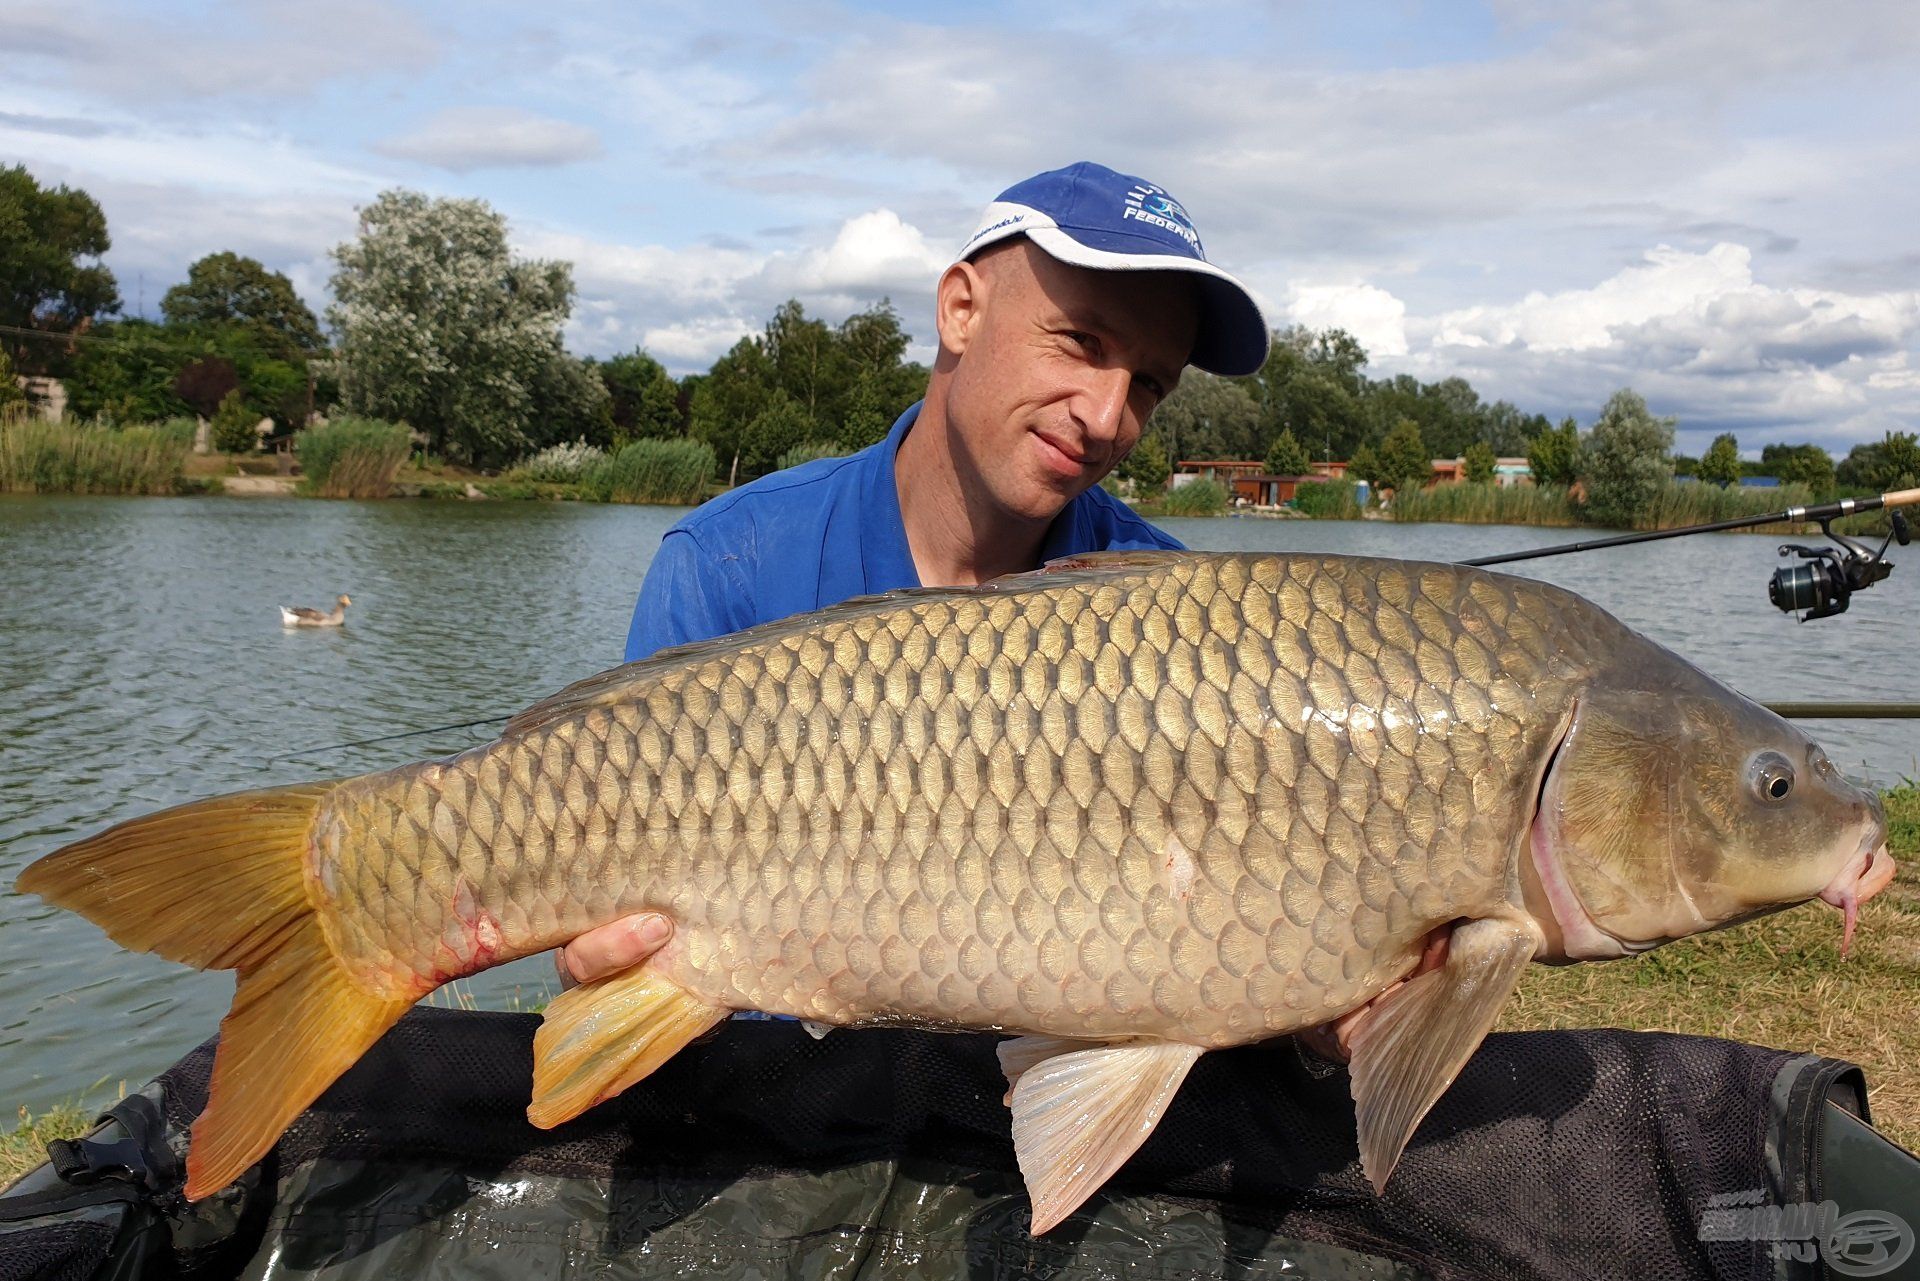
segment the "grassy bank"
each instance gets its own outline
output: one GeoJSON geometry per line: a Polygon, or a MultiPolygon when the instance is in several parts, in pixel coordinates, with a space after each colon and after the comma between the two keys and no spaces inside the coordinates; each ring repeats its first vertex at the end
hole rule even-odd
{"type": "Polygon", "coordinates": [[[91,1128],[95,1110],[70,1103],[58,1105],[44,1113],[34,1114],[23,1106],[19,1109],[17,1124],[12,1130],[0,1135],[0,1189],[4,1189],[46,1159],[46,1144],[54,1140],[72,1138],[91,1128]]]}
{"type": "MultiPolygon", "coordinates": [[[[1890,823],[1890,845],[1902,868],[1896,882],[1863,909],[1852,957],[1839,959],[1840,919],[1834,910],[1817,902],[1730,930],[1679,942],[1632,960],[1554,968],[1532,966],[1501,1021],[1503,1030],[1610,1027],[1716,1036],[1844,1058],[1866,1068],[1875,1123],[1885,1134],[1912,1150],[1920,1150],[1920,1028],[1911,1015],[1920,997],[1920,786],[1912,781],[1883,794],[1890,823]]],[[[0,1188],[43,1160],[45,1142],[85,1131],[93,1113],[76,1105],[63,1105],[36,1116],[21,1107],[18,1127],[0,1138],[0,1188]]],[[[437,1003],[470,1007],[455,986],[437,1003]]]]}
{"type": "Polygon", "coordinates": [[[54,422],[0,415],[0,493],[169,494],[194,491],[185,474],[185,462],[192,445],[192,423],[145,427],[112,428],[66,420],[54,422]]]}
{"type": "MultiPolygon", "coordinates": [[[[1556,526],[1575,526],[1583,523],[1582,509],[1565,488],[1554,486],[1500,486],[1489,484],[1448,484],[1395,496],[1387,514],[1397,521],[1556,526]]],[[[1765,489],[1669,482],[1633,527],[1637,530],[1662,530],[1758,515],[1823,501],[1806,487],[1798,484],[1765,489]]],[[[1865,534],[1887,529],[1887,520],[1881,512],[1838,522],[1841,532],[1865,534]]],[[[1814,526],[1776,523],[1752,527],[1749,532],[1773,535],[1804,533],[1814,526]]]]}

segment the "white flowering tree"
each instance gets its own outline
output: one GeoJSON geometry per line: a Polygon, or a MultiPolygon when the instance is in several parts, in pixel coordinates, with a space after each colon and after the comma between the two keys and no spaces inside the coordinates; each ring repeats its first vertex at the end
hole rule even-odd
{"type": "Polygon", "coordinates": [[[347,412],[404,421],[426,434],[431,448],[447,457],[480,466],[503,466],[533,447],[578,434],[580,416],[596,406],[550,404],[556,385],[568,387],[566,400],[595,399],[603,416],[607,392],[591,369],[588,387],[561,346],[561,329],[569,314],[573,293],[570,263],[516,260],[509,254],[506,220],[481,200],[432,199],[418,192],[393,189],[360,210],[359,237],[334,249],[333,304],[327,320],[337,333],[340,398],[347,412]]]}

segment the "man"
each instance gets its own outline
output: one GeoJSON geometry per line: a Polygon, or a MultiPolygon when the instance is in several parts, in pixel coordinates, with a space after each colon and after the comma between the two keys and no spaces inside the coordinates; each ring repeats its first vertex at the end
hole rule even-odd
{"type": "MultiPolygon", "coordinates": [[[[1161,187],[1085,162],[1032,177],[1001,194],[936,286],[938,352],[924,401],[903,412],[884,441],[848,458],[825,460],[766,477],[704,505],[667,533],[640,591],[626,651],[628,660],[868,594],[903,588],[976,584],[1062,556],[1101,550],[1181,547],[1097,486],[1138,442],[1151,411],[1172,392],[1186,364],[1226,376],[1253,373],[1267,356],[1268,333],[1258,305],[1242,284],[1209,263],[1186,211],[1161,187]]],[[[556,958],[564,978],[585,982],[639,964],[670,937],[671,923],[655,913],[611,923],[575,938],[556,958]]]]}

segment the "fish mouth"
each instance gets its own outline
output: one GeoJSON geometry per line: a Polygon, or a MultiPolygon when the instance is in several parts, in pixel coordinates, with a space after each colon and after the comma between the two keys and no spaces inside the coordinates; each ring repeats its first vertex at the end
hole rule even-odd
{"type": "Polygon", "coordinates": [[[1897,867],[1882,833],[1874,831],[1864,839],[1860,849],[1817,895],[1821,900],[1842,910],[1844,921],[1840,954],[1844,959],[1849,953],[1858,918],[1859,907],[1887,887],[1896,875],[1897,867]]]}

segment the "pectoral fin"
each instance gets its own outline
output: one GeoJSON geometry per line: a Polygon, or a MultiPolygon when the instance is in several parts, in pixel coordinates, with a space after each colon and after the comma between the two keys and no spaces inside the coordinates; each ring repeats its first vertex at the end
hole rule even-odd
{"type": "MultiPolygon", "coordinates": [[[[1133,1042],[1087,1047],[1081,1042],[1057,1041],[1071,1049],[1031,1062],[1033,1044],[1015,1052],[1016,1074],[1003,1051],[1003,1065],[1015,1079],[1011,1094],[1013,1142],[1032,1205],[1032,1233],[1043,1234],[1073,1212],[1139,1148],[1156,1126],[1189,1069],[1202,1052],[1198,1047],[1160,1042],[1133,1042]]],[[[1044,1038],[1019,1038],[1011,1046],[1044,1038]]]]}
{"type": "Polygon", "coordinates": [[[558,996],[547,1008],[535,1037],[533,1097],[528,1109],[529,1121],[542,1129],[556,1126],[643,1079],[695,1038],[727,1017],[730,1011],[701,1001],[653,972],[643,968],[576,987],[558,996]]]}
{"type": "Polygon", "coordinates": [[[1536,927],[1492,919],[1471,921],[1454,929],[1443,967],[1415,977],[1371,1012],[1352,1037],[1351,1089],[1355,1101],[1362,1168],[1377,1192],[1381,1191],[1420,1121],[1449,1086],[1487,1034],[1540,943],[1536,927]]]}

